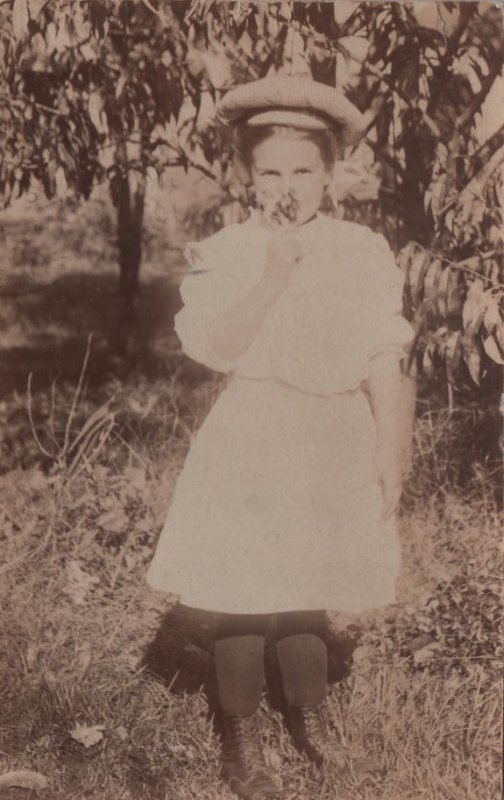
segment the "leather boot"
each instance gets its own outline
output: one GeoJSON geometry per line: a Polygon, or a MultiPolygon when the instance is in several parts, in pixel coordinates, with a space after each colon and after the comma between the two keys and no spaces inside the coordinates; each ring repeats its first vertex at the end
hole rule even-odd
{"type": "Polygon", "coordinates": [[[225,731],[223,743],[221,775],[235,793],[244,800],[281,800],[281,791],[269,775],[259,738],[256,715],[248,717],[225,716],[224,721],[225,731]]]}
{"type": "Polygon", "coordinates": [[[304,754],[311,761],[319,765],[323,764],[327,738],[326,735],[325,723],[323,719],[321,706],[288,706],[288,723],[294,744],[300,753],[304,754]]]}

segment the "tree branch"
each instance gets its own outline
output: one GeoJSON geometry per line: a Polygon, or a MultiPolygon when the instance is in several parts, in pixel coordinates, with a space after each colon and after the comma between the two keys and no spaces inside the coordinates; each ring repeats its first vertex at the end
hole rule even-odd
{"type": "Polygon", "coordinates": [[[480,198],[480,195],[476,189],[479,184],[485,184],[495,170],[504,159],[504,146],[501,142],[499,149],[494,152],[492,156],[476,174],[469,180],[467,184],[450,199],[442,209],[438,217],[442,218],[447,212],[447,211],[455,205],[461,195],[465,193],[472,193],[473,197],[480,198]]]}
{"type": "Polygon", "coordinates": [[[497,151],[501,148],[504,141],[504,124],[499,127],[499,128],[470,158],[470,164],[472,168],[468,177],[472,179],[476,173],[481,169],[483,165],[489,161],[497,151]]]}

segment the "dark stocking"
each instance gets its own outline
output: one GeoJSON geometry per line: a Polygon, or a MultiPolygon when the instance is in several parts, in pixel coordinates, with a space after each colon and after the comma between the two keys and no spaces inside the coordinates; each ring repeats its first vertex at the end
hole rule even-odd
{"type": "Polygon", "coordinates": [[[248,717],[255,713],[260,703],[264,681],[264,650],[268,619],[267,615],[222,615],[218,629],[214,652],[217,686],[220,704],[224,713],[230,716],[248,717]]]}
{"type": "Polygon", "coordinates": [[[278,615],[276,648],[285,696],[288,706],[318,706],[324,701],[327,692],[328,672],[328,658],[326,640],[326,623],[325,612],[311,612],[287,613],[278,615]]]}

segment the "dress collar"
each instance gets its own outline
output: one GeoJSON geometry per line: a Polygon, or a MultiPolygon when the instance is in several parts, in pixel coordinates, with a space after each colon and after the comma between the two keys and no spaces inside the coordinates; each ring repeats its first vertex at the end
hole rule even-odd
{"type": "MultiPolygon", "coordinates": [[[[251,208],[249,211],[249,218],[245,221],[255,227],[258,227],[266,233],[272,233],[273,229],[262,224],[260,213],[257,209],[251,208]]],[[[312,217],[301,225],[292,229],[298,231],[299,233],[310,230],[316,223],[321,221],[324,217],[318,210],[312,217]]]]}

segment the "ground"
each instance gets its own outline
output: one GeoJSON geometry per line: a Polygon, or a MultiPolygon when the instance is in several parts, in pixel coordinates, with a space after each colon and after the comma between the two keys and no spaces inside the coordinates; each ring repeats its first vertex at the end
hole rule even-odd
{"type": "MultiPolygon", "coordinates": [[[[215,376],[182,357],[172,332],[172,319],[179,302],[175,288],[181,264],[178,253],[169,254],[170,275],[147,264],[139,302],[144,336],[136,356],[125,362],[114,355],[115,276],[112,245],[103,255],[81,231],[78,261],[43,291],[32,292],[29,279],[10,287],[2,313],[3,343],[0,540],[3,558],[0,567],[0,776],[18,770],[34,770],[49,780],[38,796],[57,800],[213,800],[233,797],[218,778],[219,745],[209,664],[214,619],[173,607],[170,599],[149,591],[143,578],[191,438],[221,387],[215,376]]],[[[469,403],[448,411],[424,395],[415,432],[414,469],[405,489],[400,519],[405,566],[399,603],[377,614],[350,618],[331,612],[331,686],[327,709],[333,755],[321,774],[296,754],[283,726],[273,662],[271,695],[261,709],[266,756],[290,798],[333,800],[496,800],[500,795],[500,550],[499,483],[492,441],[499,424],[496,417],[469,403]]],[[[26,788],[2,788],[4,800],[37,796],[26,788]]],[[[17,259],[35,259],[32,242],[17,259]]],[[[65,248],[75,254],[75,242],[66,229],[65,248]]],[[[37,258],[44,264],[43,236],[37,258]]]]}

